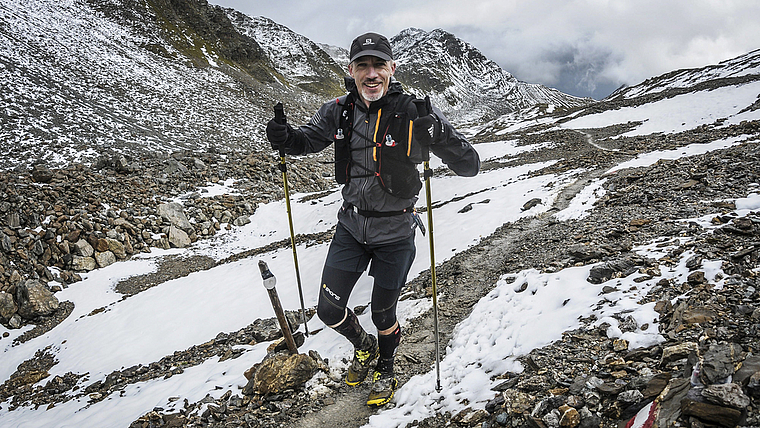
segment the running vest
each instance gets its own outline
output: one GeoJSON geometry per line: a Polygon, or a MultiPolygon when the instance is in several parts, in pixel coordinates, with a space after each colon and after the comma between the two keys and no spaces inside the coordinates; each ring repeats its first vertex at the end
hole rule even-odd
{"type": "MultiPolygon", "coordinates": [[[[407,94],[400,94],[400,100],[394,105],[389,104],[378,110],[376,123],[371,127],[374,131],[370,136],[358,135],[366,144],[359,147],[350,147],[350,142],[353,132],[353,112],[356,101],[353,94],[349,93],[342,105],[339,127],[334,137],[335,151],[335,178],[340,185],[350,182],[352,165],[351,152],[359,150],[373,150],[374,170],[358,165],[368,172],[354,177],[375,177],[382,188],[391,195],[401,198],[408,199],[417,195],[422,186],[416,164],[410,160],[412,144],[412,122],[416,115],[416,108],[412,104],[414,97],[407,94]]],[[[336,101],[340,104],[340,98],[336,101]]]]}

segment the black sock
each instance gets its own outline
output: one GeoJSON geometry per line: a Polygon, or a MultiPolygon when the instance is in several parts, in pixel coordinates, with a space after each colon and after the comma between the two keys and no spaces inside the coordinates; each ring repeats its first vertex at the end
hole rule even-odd
{"type": "Polygon", "coordinates": [[[382,372],[393,372],[393,368],[396,351],[401,339],[401,330],[399,325],[390,335],[378,335],[379,357],[376,370],[382,372]]]}

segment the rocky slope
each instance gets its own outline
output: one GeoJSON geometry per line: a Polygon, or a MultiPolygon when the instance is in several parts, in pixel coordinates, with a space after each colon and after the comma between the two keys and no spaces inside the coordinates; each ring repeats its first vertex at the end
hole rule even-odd
{"type": "Polygon", "coordinates": [[[258,45],[249,38],[231,36],[232,24],[217,23],[216,9],[198,2],[143,2],[98,0],[61,2],[33,0],[22,3],[3,1],[0,5],[0,47],[0,77],[3,87],[0,141],[15,148],[4,154],[3,170],[43,162],[50,166],[65,165],[72,161],[91,162],[101,154],[118,153],[128,156],[147,153],[167,153],[188,149],[206,150],[211,147],[250,150],[259,146],[263,129],[258,118],[269,114],[270,104],[253,95],[271,92],[271,98],[285,97],[289,93],[274,85],[270,62],[258,45]]]}
{"type": "Polygon", "coordinates": [[[301,36],[284,26],[264,17],[250,17],[231,8],[225,11],[239,32],[261,42],[276,71],[282,75],[287,84],[295,85],[307,91],[318,95],[325,99],[344,92],[343,83],[343,77],[347,72],[333,60],[330,55],[319,46],[305,37],[301,36]]]}
{"type": "MultiPolygon", "coordinates": [[[[609,177],[603,188],[608,192],[584,220],[558,221],[550,213],[565,208],[577,189],[569,188],[548,214],[507,224],[490,237],[440,266],[439,285],[445,298],[440,300],[442,341],[447,342],[455,325],[466,317],[474,304],[499,280],[509,281],[512,274],[529,266],[546,272],[595,263],[587,282],[602,285],[601,301],[616,298],[616,278],[635,276],[640,281],[659,278],[657,285],[642,300],[657,303],[658,327],[666,342],[647,348],[629,349],[625,341],[609,338],[608,325],[594,325],[595,318],[581,320],[583,327],[565,333],[562,339],[523,357],[524,372],[491,374],[501,380],[485,410],[467,409],[457,414],[441,414],[411,425],[418,427],[616,427],[630,420],[640,409],[650,409],[659,426],[757,426],[760,422],[760,360],[757,355],[757,330],[760,314],[758,283],[760,219],[757,212],[736,216],[734,203],[722,202],[758,190],[760,122],[721,130],[704,129],[687,137],[713,139],[729,135],[747,136],[752,141],[732,148],[681,160],[660,162],[650,167],[627,170],[609,177]],[[654,243],[663,251],[663,257],[648,260],[630,251],[634,246],[654,243]],[[664,274],[668,267],[685,263],[691,271],[686,280],[678,281],[664,274]],[[723,277],[706,280],[706,262],[722,261],[723,277]],[[682,220],[713,213],[712,227],[682,220]],[[714,281],[726,279],[726,286],[716,287],[714,281]]],[[[231,391],[220,399],[186,404],[184,412],[167,414],[157,410],[132,423],[133,428],[165,424],[193,426],[307,427],[319,422],[339,426],[362,426],[374,412],[362,404],[368,387],[348,388],[338,378],[322,377],[321,388],[291,386],[270,394],[255,390],[253,379],[244,391],[231,391]]],[[[414,375],[429,371],[434,357],[431,312],[405,326],[406,340],[401,344],[397,359],[402,383],[414,375]]],[[[561,168],[577,168],[591,160],[603,169],[633,155],[599,149],[565,131],[567,160],[561,168]]],[[[430,295],[430,278],[424,274],[409,283],[406,297],[430,295]]],[[[616,315],[624,332],[648,328],[622,312],[616,315]]],[[[675,140],[662,136],[656,142],[666,149],[689,143],[690,139],[675,140]]],[[[528,129],[522,137],[526,143],[537,138],[553,139],[556,135],[531,135],[528,129]]],[[[534,161],[548,155],[539,153],[521,159],[534,161]]],[[[594,142],[603,148],[612,141],[601,138],[594,142]]],[[[315,371],[323,361],[313,354],[315,371]]]]}
{"type": "MultiPolygon", "coordinates": [[[[593,326],[594,319],[582,320],[585,327],[564,333],[563,339],[524,357],[525,372],[493,374],[502,380],[486,410],[467,410],[457,414],[442,414],[414,425],[422,427],[456,426],[611,427],[629,419],[640,409],[658,402],[657,416],[661,424],[720,426],[755,426],[760,423],[757,345],[757,328],[760,317],[757,275],[760,252],[760,219],[755,212],[738,217],[730,200],[758,190],[760,122],[752,122],[730,127],[705,127],[682,135],[651,137],[650,144],[665,150],[694,142],[736,136],[749,139],[745,144],[708,154],[615,173],[604,185],[607,193],[584,220],[558,221],[550,213],[563,209],[580,187],[570,187],[549,213],[511,224],[439,267],[442,294],[454,296],[440,301],[442,339],[445,343],[456,325],[494,284],[527,267],[550,272],[569,267],[602,262],[587,280],[614,297],[616,277],[660,278],[658,285],[643,299],[658,303],[660,332],[667,341],[651,348],[629,350],[625,343],[608,338],[606,326],[593,326]],[[704,262],[722,260],[726,286],[719,287],[705,277],[704,262]],[[631,252],[632,247],[654,242],[664,250],[660,259],[645,259],[631,252]],[[692,273],[685,282],[662,275],[666,267],[686,262],[692,273]],[[711,227],[683,220],[713,213],[711,227]]],[[[105,159],[100,171],[82,167],[4,176],[4,192],[28,203],[39,200],[50,206],[50,215],[37,231],[5,224],[4,233],[14,246],[1,255],[15,257],[13,266],[37,257],[34,248],[59,240],[73,247],[70,237],[77,233],[95,249],[102,239],[119,241],[120,235],[136,249],[149,250],[146,237],[167,243],[172,221],[158,214],[159,208],[140,195],[144,188],[169,200],[185,191],[192,230],[198,230],[204,215],[211,220],[211,230],[219,217],[245,215],[258,198],[278,197],[273,159],[251,158],[216,164],[200,153],[142,162],[130,172],[105,159]],[[204,183],[213,170],[223,178],[240,177],[241,197],[202,198],[202,193],[192,194],[192,184],[180,192],[178,183],[204,183]],[[89,180],[98,180],[100,207],[95,200],[81,199],[79,187],[87,188],[89,180]],[[134,192],[124,193],[118,183],[129,183],[134,192]],[[161,179],[159,171],[180,170],[161,179]]],[[[367,388],[349,389],[339,379],[323,375],[320,388],[288,385],[275,390],[274,380],[227,393],[220,399],[185,404],[183,412],[167,414],[158,409],[133,422],[133,426],[309,426],[319,420],[346,426],[359,426],[374,412],[361,404],[367,388]]],[[[82,390],[71,390],[83,380],[73,374],[37,383],[54,361],[43,349],[26,362],[0,388],[0,397],[11,399],[10,406],[47,406],[84,395],[94,402],[137,382],[163,377],[211,358],[236,358],[235,345],[274,339],[278,333],[273,321],[258,320],[242,331],[222,333],[207,343],[174,353],[162,360],[118,371],[82,390]]],[[[566,142],[552,150],[523,153],[515,162],[530,162],[561,157],[566,160],[549,168],[562,169],[596,166],[579,185],[646,147],[629,144],[629,152],[604,150],[622,143],[597,134],[593,146],[577,131],[548,133],[529,128],[515,135],[524,144],[561,139],[566,142]]],[[[406,326],[407,337],[398,352],[400,381],[429,370],[435,352],[429,334],[433,315],[428,313],[406,326]]],[[[174,265],[168,260],[162,281],[208,267],[206,260],[186,260],[174,265]]],[[[68,312],[64,301],[55,311],[28,319],[39,326],[30,335],[41,333],[68,312]]],[[[430,292],[429,277],[424,274],[410,282],[405,297],[422,297],[430,292]]],[[[157,278],[139,276],[120,290],[126,295],[144,290],[157,278]]],[[[317,190],[307,172],[297,172],[296,185],[303,190],[317,190]]],[[[308,374],[326,367],[319,356],[311,354],[308,374]]],[[[619,320],[624,329],[647,328],[621,314],[619,320]]],[[[43,284],[46,274],[44,262],[37,261],[43,284]]],[[[76,272],[57,274],[76,279],[76,272]]],[[[57,254],[49,245],[42,253],[57,254]]]]}
{"type": "MultiPolygon", "coordinates": [[[[52,170],[39,165],[27,172],[0,172],[0,210],[4,218],[0,231],[0,291],[15,297],[18,313],[3,312],[2,319],[16,328],[29,319],[50,315],[56,308],[49,305],[27,310],[27,306],[36,304],[23,296],[29,287],[38,286],[40,281],[61,281],[64,287],[80,278],[77,272],[89,271],[155,248],[184,247],[197,240],[215,235],[221,224],[245,224],[260,202],[281,198],[280,175],[274,156],[256,153],[241,157],[234,153],[206,152],[178,152],[170,156],[149,158],[128,162],[125,157],[103,158],[90,167],[79,164],[52,170]],[[239,195],[205,197],[200,188],[210,183],[219,183],[233,179],[239,195]],[[182,198],[184,212],[173,212],[172,202],[174,198],[182,198]]],[[[316,191],[333,185],[323,174],[324,166],[315,159],[302,162],[288,174],[294,191],[316,191]]]]}
{"type": "MultiPolygon", "coordinates": [[[[19,149],[8,154],[0,179],[0,322],[10,328],[34,324],[14,345],[43,334],[69,315],[73,304],[56,299],[57,287],[75,287],[81,273],[157,248],[182,247],[200,239],[210,239],[222,228],[244,224],[259,203],[282,197],[275,157],[254,148],[263,142],[262,118],[268,117],[272,99],[286,95],[305,100],[292,115],[307,118],[316,92],[332,89],[308,86],[320,76],[338,74],[338,68],[291,75],[274,61],[277,45],[261,43],[235,29],[239,26],[285,34],[289,31],[267,20],[236,16],[199,1],[152,2],[89,0],[85,2],[30,1],[26,7],[0,2],[2,47],[0,76],[9,89],[1,95],[2,141],[19,149]],[[227,183],[235,193],[207,198],[208,183],[227,183]],[[55,43],[44,43],[51,32],[59,35],[55,43]],[[183,211],[171,203],[180,198],[183,211]]],[[[641,301],[657,303],[658,327],[666,342],[644,349],[630,349],[626,343],[610,338],[608,327],[588,318],[560,340],[523,357],[524,372],[491,374],[501,381],[485,409],[442,414],[411,424],[418,427],[619,427],[641,409],[650,409],[659,426],[760,426],[760,362],[758,358],[760,217],[756,211],[739,215],[732,200],[760,190],[760,123],[752,120],[731,125],[721,120],[685,132],[621,138],[635,123],[575,131],[543,124],[507,132],[505,125],[484,130],[475,143],[507,139],[544,148],[484,162],[483,170],[550,160],[558,161],[535,174],[583,169],[585,176],[567,188],[548,213],[507,224],[440,267],[441,307],[441,329],[443,342],[497,282],[513,280],[515,273],[530,267],[547,273],[594,263],[588,282],[602,287],[601,301],[614,302],[618,277],[659,281],[641,301]],[[606,175],[605,194],[583,220],[561,221],[550,215],[566,207],[575,194],[611,167],[638,154],[736,137],[744,143],[726,149],[606,175]],[[662,257],[646,259],[631,250],[645,243],[662,248],[662,257]],[[680,263],[690,268],[689,277],[681,281],[663,272],[680,263]],[[706,275],[707,265],[720,264],[720,278],[706,275]],[[693,219],[710,214],[708,222],[693,219]]],[[[361,426],[374,411],[362,405],[368,386],[349,390],[335,374],[319,375],[304,386],[304,381],[329,365],[314,353],[291,360],[273,346],[270,359],[245,374],[251,379],[246,388],[185,405],[181,412],[148,411],[131,426],[361,426]]],[[[234,346],[272,340],[279,336],[274,320],[258,320],[237,332],[223,332],[203,343],[133,367],[122,368],[95,382],[76,372],[50,378],[48,371],[56,362],[52,352],[41,348],[0,385],[0,401],[9,408],[50,407],[75,398],[96,403],[139,382],[170,377],[211,358],[232,359],[241,354],[234,346]]],[[[447,54],[430,81],[420,81],[419,89],[442,90],[458,107],[474,101],[473,94],[457,90],[465,77],[482,76],[477,90],[528,104],[537,91],[517,82],[449,34],[411,30],[393,39],[399,50],[425,45],[447,54]],[[465,56],[478,61],[448,62],[465,56]],[[452,63],[464,74],[450,72],[452,63]]],[[[660,76],[564,118],[541,116],[544,123],[646,104],[698,90],[740,85],[757,80],[757,51],[721,65],[660,76]]],[[[164,281],[289,244],[274,242],[224,260],[165,258],[156,273],[130,278],[114,288],[126,298],[164,281]]],[[[409,323],[398,357],[400,382],[430,370],[434,357],[431,312],[409,323]]],[[[294,191],[319,191],[333,185],[319,158],[306,158],[289,170],[294,191]]],[[[404,299],[430,295],[429,273],[408,283],[404,299]]],[[[622,313],[616,314],[622,330],[653,328],[622,313]]],[[[305,40],[294,38],[303,54],[319,52],[305,40]]],[[[322,242],[330,236],[298,236],[299,242],[322,242]]],[[[563,102],[549,91],[546,102],[563,102]]]]}

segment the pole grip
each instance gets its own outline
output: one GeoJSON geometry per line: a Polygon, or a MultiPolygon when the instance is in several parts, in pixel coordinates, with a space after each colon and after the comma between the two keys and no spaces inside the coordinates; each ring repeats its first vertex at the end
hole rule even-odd
{"type": "Polygon", "coordinates": [[[287,121],[284,112],[284,108],[282,102],[278,102],[274,107],[275,121],[280,124],[286,124],[287,121]]]}
{"type": "Polygon", "coordinates": [[[431,113],[432,108],[431,107],[431,103],[428,95],[423,99],[415,99],[413,102],[417,110],[418,117],[422,117],[427,115],[431,113]]]}
{"type": "MultiPolygon", "coordinates": [[[[278,102],[274,107],[275,122],[279,124],[283,124],[283,125],[287,124],[287,120],[282,102],[278,102]]],[[[279,154],[284,163],[285,153],[285,147],[281,144],[279,147],[279,154]]]]}
{"type": "MultiPolygon", "coordinates": [[[[429,96],[425,96],[425,99],[417,99],[413,100],[419,117],[428,116],[426,115],[432,114],[432,107],[431,102],[429,96]]],[[[430,158],[430,150],[429,146],[424,146],[422,152],[423,161],[427,162],[430,158]]],[[[428,179],[428,176],[432,176],[432,172],[427,168],[424,173],[424,178],[428,179]]]]}

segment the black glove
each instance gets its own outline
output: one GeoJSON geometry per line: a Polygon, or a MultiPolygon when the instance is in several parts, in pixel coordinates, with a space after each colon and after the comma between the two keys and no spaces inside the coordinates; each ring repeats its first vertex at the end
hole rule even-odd
{"type": "Polygon", "coordinates": [[[289,135],[290,128],[289,125],[276,122],[274,118],[267,123],[266,131],[267,137],[270,143],[273,150],[277,150],[287,142],[289,135]]]}
{"type": "Polygon", "coordinates": [[[439,141],[442,134],[442,124],[438,117],[434,114],[429,114],[418,118],[413,121],[413,136],[418,143],[424,146],[429,146],[439,141]]]}

